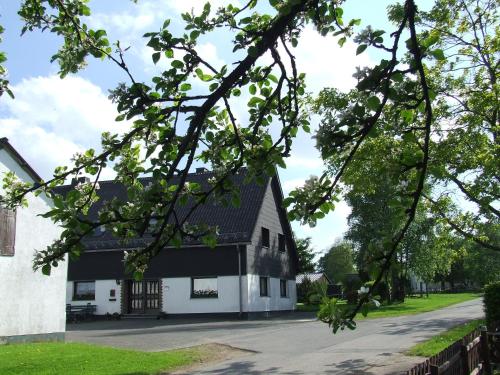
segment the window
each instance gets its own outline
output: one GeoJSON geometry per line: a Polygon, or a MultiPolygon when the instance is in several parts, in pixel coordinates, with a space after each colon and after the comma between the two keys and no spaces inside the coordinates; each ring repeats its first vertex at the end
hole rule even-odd
{"type": "Polygon", "coordinates": [[[262,247],[266,247],[269,248],[270,246],[270,234],[269,229],[262,227],[261,232],[262,230],[261,236],[262,234],[262,247]]]}
{"type": "Polygon", "coordinates": [[[15,245],[16,223],[16,210],[10,210],[0,207],[0,256],[13,256],[15,252],[15,245]]]}
{"type": "Polygon", "coordinates": [[[286,250],[285,236],[282,234],[278,234],[278,241],[279,251],[281,252],[285,252],[286,250]]]}
{"type": "Polygon", "coordinates": [[[260,295],[261,297],[265,297],[269,296],[268,285],[268,277],[260,277],[260,295]]]}
{"type": "Polygon", "coordinates": [[[191,278],[191,298],[218,298],[217,278],[191,278]]]}
{"type": "Polygon", "coordinates": [[[75,281],[74,284],[74,291],[73,300],[95,300],[95,281],[75,281]]]}
{"type": "Polygon", "coordinates": [[[288,297],[287,284],[287,280],[281,279],[280,282],[280,296],[283,297],[288,297]]]}

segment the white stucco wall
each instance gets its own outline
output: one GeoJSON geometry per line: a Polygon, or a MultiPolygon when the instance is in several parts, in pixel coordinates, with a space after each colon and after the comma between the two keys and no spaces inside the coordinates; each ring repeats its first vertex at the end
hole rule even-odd
{"type": "MultiPolygon", "coordinates": [[[[191,277],[171,278],[162,278],[163,298],[163,311],[172,314],[199,313],[239,312],[239,296],[238,289],[239,287],[238,276],[221,276],[217,278],[218,298],[191,298],[191,277]]],[[[243,311],[246,311],[246,277],[242,276],[243,303],[243,311]]]]}
{"type": "MultiPolygon", "coordinates": [[[[49,210],[51,206],[50,200],[43,196],[35,197],[31,194],[27,197],[29,205],[27,208],[18,208],[16,216],[16,228],[15,251],[14,256],[0,256],[0,337],[6,336],[29,335],[65,332],[65,293],[67,270],[67,262],[60,263],[58,267],[53,269],[50,276],[42,275],[41,271],[33,272],[32,263],[35,250],[44,248],[58,238],[61,230],[48,219],[37,216],[49,210]]],[[[0,178],[9,170],[13,171],[22,181],[33,182],[29,176],[3,148],[0,152],[0,178]]]]}
{"type": "Polygon", "coordinates": [[[72,281],[67,282],[66,297],[66,303],[73,305],[85,305],[89,303],[97,306],[96,314],[101,315],[117,313],[121,313],[120,303],[122,282],[118,285],[115,280],[97,280],[95,283],[95,300],[73,300],[73,293],[74,287],[72,281]],[[110,292],[113,288],[115,291],[115,297],[110,297],[110,292]]]}
{"type": "Polygon", "coordinates": [[[296,286],[294,280],[287,280],[287,286],[288,290],[287,297],[281,297],[280,292],[280,278],[269,278],[269,297],[260,297],[260,275],[249,274],[251,275],[247,275],[248,279],[248,299],[247,303],[249,312],[273,311],[284,310],[294,310],[296,303],[296,286]]]}

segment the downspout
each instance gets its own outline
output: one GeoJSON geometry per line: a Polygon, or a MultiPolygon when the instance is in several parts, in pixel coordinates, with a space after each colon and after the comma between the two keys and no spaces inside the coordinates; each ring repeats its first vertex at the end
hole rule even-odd
{"type": "Polygon", "coordinates": [[[243,304],[242,297],[243,299],[242,292],[242,278],[241,259],[241,245],[237,244],[238,260],[238,272],[239,280],[238,278],[239,286],[239,316],[241,319],[243,312],[243,304]]]}

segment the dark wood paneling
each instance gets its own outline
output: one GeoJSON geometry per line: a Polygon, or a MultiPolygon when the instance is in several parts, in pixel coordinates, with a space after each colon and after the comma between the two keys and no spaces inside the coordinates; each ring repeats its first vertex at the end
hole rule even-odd
{"type": "Polygon", "coordinates": [[[267,187],[252,238],[252,244],[247,247],[247,271],[251,274],[289,279],[295,279],[295,267],[293,257],[291,256],[292,246],[290,239],[290,234],[284,221],[286,218],[281,217],[277,204],[279,191],[270,180],[267,187]],[[269,248],[262,246],[262,227],[269,229],[270,235],[270,244],[269,248]],[[284,235],[286,240],[286,251],[279,251],[279,234],[284,235]]]}
{"type": "MultiPolygon", "coordinates": [[[[145,274],[145,278],[179,277],[198,276],[211,276],[216,275],[221,276],[238,275],[238,256],[236,246],[211,248],[193,248],[167,249],[163,251],[154,258],[145,274]]],[[[68,269],[68,280],[128,279],[132,277],[124,273],[123,258],[123,251],[105,251],[83,253],[78,261],[70,261],[68,269]]],[[[245,252],[243,249],[242,260],[242,274],[246,274],[245,252]]]]}

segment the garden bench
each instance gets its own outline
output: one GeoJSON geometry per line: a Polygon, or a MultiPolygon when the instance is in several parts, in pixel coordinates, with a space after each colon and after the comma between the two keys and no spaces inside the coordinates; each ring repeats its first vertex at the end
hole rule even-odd
{"type": "Polygon", "coordinates": [[[89,303],[85,305],[76,305],[66,304],[66,317],[67,321],[77,322],[79,320],[83,320],[92,319],[97,309],[97,305],[92,305],[89,303]]]}

